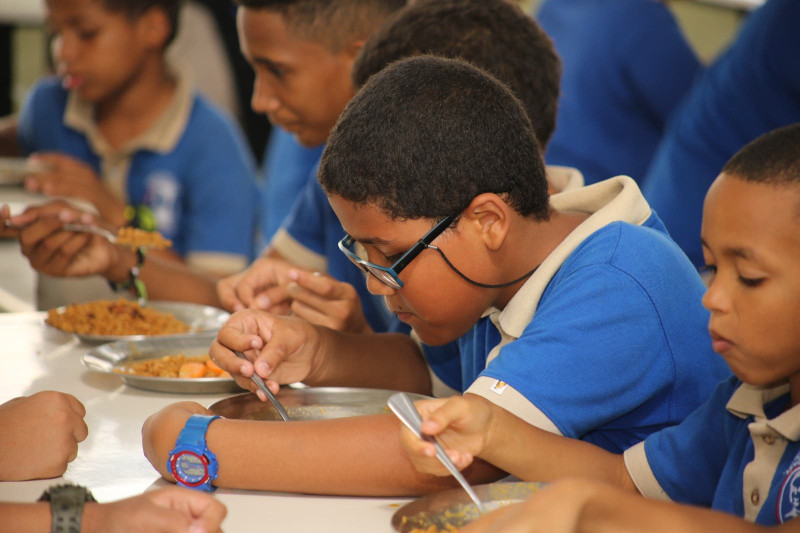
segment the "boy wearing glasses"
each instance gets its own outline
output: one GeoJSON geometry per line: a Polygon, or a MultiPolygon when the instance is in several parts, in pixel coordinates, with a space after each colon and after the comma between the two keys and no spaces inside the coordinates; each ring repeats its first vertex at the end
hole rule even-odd
{"type": "MultiPolygon", "coordinates": [[[[618,452],[656,430],[677,423],[710,395],[716,383],[728,375],[723,361],[713,355],[706,330],[707,314],[699,304],[704,286],[689,262],[668,236],[631,179],[622,177],[549,198],[543,162],[529,119],[512,92],[488,74],[461,61],[421,56],[396,62],[371,78],[348,106],[332,132],[320,167],[320,182],[348,235],[342,246],[368,273],[368,290],[381,295],[399,319],[412,326],[423,346],[404,335],[343,333],[255,310],[238,311],[223,328],[209,351],[212,358],[253,391],[249,377],[254,370],[277,392],[278,384],[301,381],[311,386],[364,386],[429,394],[439,390],[480,395],[529,423],[558,434],[581,439],[618,452]],[[364,247],[366,258],[352,252],[353,241],[364,247]],[[232,350],[243,351],[249,360],[238,359],[232,350]]],[[[218,486],[335,494],[411,495],[452,485],[451,481],[415,472],[394,433],[400,423],[389,414],[345,419],[274,424],[220,419],[210,426],[206,442],[219,461],[218,486]]],[[[149,418],[143,430],[146,457],[166,478],[166,456],[189,415],[208,412],[197,404],[185,403],[167,408],[149,418]]],[[[487,482],[504,473],[478,460],[464,474],[474,482],[487,482]]]]}

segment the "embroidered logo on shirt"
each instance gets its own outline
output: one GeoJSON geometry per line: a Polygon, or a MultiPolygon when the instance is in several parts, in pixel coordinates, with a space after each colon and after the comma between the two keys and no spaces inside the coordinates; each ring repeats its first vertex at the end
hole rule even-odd
{"type": "Polygon", "coordinates": [[[146,190],[143,201],[151,210],[155,219],[159,231],[166,237],[174,240],[177,233],[179,220],[181,216],[179,198],[181,190],[178,178],[167,171],[158,171],[148,176],[146,190]]]}
{"type": "Polygon", "coordinates": [[[800,515],[800,466],[795,466],[789,470],[781,486],[777,500],[776,516],[778,523],[783,523],[792,519],[800,515]]]}
{"type": "Polygon", "coordinates": [[[490,387],[490,390],[498,394],[502,394],[505,389],[507,388],[507,383],[504,382],[499,380],[496,380],[494,384],[490,387]]]}

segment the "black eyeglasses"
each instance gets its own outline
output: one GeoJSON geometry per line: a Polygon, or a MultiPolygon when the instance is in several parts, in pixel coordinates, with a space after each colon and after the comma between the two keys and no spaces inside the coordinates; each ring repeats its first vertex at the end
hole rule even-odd
{"type": "Polygon", "coordinates": [[[394,289],[400,289],[405,285],[399,278],[400,272],[423,250],[430,247],[430,243],[448,228],[458,215],[451,215],[442,219],[411,248],[406,252],[390,267],[386,267],[372,263],[361,258],[355,253],[354,246],[356,241],[347,233],[339,242],[338,247],[354,264],[386,285],[394,289]]]}

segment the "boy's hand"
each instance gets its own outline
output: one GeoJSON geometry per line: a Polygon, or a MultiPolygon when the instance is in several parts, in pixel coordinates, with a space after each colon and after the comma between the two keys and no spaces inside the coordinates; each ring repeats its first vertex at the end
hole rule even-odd
{"type": "Polygon", "coordinates": [[[47,170],[27,177],[25,181],[25,188],[30,191],[42,193],[49,196],[60,196],[80,198],[92,203],[98,210],[102,217],[116,224],[124,224],[124,204],[115,198],[98,177],[92,168],[85,163],[73,157],[59,153],[51,152],[33,154],[31,158],[46,165],[47,170]]]}
{"type": "Polygon", "coordinates": [[[42,206],[31,208],[14,220],[23,218],[26,223],[18,235],[22,252],[29,260],[33,268],[46,274],[60,277],[83,276],[98,274],[105,275],[114,281],[123,281],[127,271],[123,262],[124,250],[112,244],[102,237],[86,232],[62,231],[63,224],[74,222],[85,224],[98,224],[92,215],[77,210],[61,202],[53,202],[42,206]]]}
{"type": "MultiPolygon", "coordinates": [[[[422,400],[414,403],[423,418],[421,429],[424,434],[438,437],[448,455],[456,467],[461,470],[469,466],[485,449],[492,429],[494,404],[478,396],[469,394],[438,400],[422,400]]],[[[436,459],[436,450],[432,443],[420,439],[404,426],[401,430],[401,443],[417,469],[422,472],[442,476],[450,475],[448,470],[436,459]]]]}
{"type": "Polygon", "coordinates": [[[288,272],[294,267],[284,260],[268,257],[259,257],[245,271],[223,279],[217,283],[217,295],[224,308],[233,311],[237,311],[249,308],[266,310],[275,314],[288,314],[290,309],[286,287],[289,281],[288,272]]]}
{"type": "Polygon", "coordinates": [[[143,450],[146,457],[158,472],[168,481],[176,482],[167,468],[167,460],[170,452],[175,446],[178,436],[189,418],[194,414],[201,414],[208,415],[212,414],[209,410],[197,403],[185,401],[169,405],[149,417],[145,422],[142,428],[142,436],[143,450]]]}
{"type": "Polygon", "coordinates": [[[128,532],[200,533],[204,532],[215,533],[221,531],[221,524],[228,511],[223,504],[208,493],[179,487],[170,487],[152,491],[130,498],[105,504],[91,503],[85,505],[82,518],[82,530],[88,533],[101,532],[105,533],[128,532]]]}
{"type": "Polygon", "coordinates": [[[354,287],[348,283],[338,281],[330,276],[316,272],[312,273],[296,269],[288,271],[288,276],[291,281],[287,287],[288,296],[292,299],[291,310],[293,314],[312,323],[335,330],[356,333],[373,333],[372,329],[366,321],[359,296],[354,287]]]}
{"type": "Polygon", "coordinates": [[[0,435],[0,481],[11,481],[58,477],[66,471],[67,464],[76,458],[78,451],[78,444],[88,436],[88,429],[84,421],[85,408],[74,396],[54,391],[44,391],[25,397],[16,398],[0,405],[0,425],[3,429],[0,435]]]}
{"type": "MultiPolygon", "coordinates": [[[[259,310],[243,310],[235,313],[220,330],[209,351],[210,358],[234,377],[239,385],[256,393],[257,388],[250,378],[255,371],[276,394],[280,384],[292,383],[304,380],[315,374],[321,366],[318,347],[320,343],[317,327],[300,318],[275,316],[259,310]],[[243,352],[247,360],[237,357],[233,351],[243,352]]],[[[258,395],[263,401],[267,400],[259,390],[258,395]]]]}

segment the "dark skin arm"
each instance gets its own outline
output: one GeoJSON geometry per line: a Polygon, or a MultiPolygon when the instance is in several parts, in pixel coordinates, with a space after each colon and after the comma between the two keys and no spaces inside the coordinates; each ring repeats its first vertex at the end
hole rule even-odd
{"type": "MultiPolygon", "coordinates": [[[[219,477],[215,483],[219,487],[319,494],[378,496],[400,496],[420,494],[455,487],[454,479],[420,474],[412,465],[400,446],[399,437],[399,421],[391,413],[330,420],[290,422],[270,422],[217,419],[209,427],[206,441],[219,460],[219,477]]],[[[168,407],[150,417],[143,426],[143,435],[145,455],[166,480],[175,481],[166,470],[168,454],[175,444],[178,434],[191,414],[209,412],[197,403],[183,402],[168,407]]],[[[500,478],[504,473],[482,462],[477,462],[464,473],[475,483],[489,482],[500,478]]]]}
{"type": "Polygon", "coordinates": [[[500,531],[507,533],[534,533],[538,532],[557,533],[614,533],[622,531],[634,533],[670,533],[674,532],[699,533],[714,531],[737,533],[781,532],[800,531],[800,521],[794,520],[773,528],[756,525],[729,514],[696,507],[646,499],[640,496],[600,482],[583,479],[569,479],[554,483],[537,492],[525,502],[507,507],[491,513],[460,530],[463,533],[486,533],[500,531]]]}
{"type": "MultiPolygon", "coordinates": [[[[130,270],[136,263],[136,255],[130,248],[112,244],[104,238],[93,234],[62,231],[63,224],[70,222],[98,224],[93,216],[81,212],[60,201],[28,209],[24,214],[11,218],[9,222],[23,229],[6,230],[9,237],[18,236],[22,251],[36,270],[50,275],[62,277],[78,277],[92,275],[100,275],[113,282],[123,282],[127,280],[130,270]]],[[[215,288],[216,278],[172,259],[174,253],[167,251],[150,251],[147,256],[140,277],[145,282],[151,299],[161,300],[184,301],[219,306],[215,288]]],[[[0,209],[0,223],[7,219],[7,209],[0,209]]]]}

